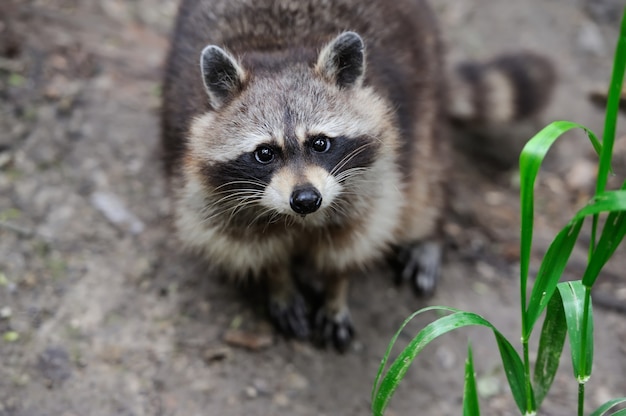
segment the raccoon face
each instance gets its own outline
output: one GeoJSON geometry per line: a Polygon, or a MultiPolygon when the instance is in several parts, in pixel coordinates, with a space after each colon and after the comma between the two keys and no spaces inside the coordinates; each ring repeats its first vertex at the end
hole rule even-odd
{"type": "Polygon", "coordinates": [[[226,215],[229,221],[239,221],[243,224],[265,223],[286,219],[312,225],[324,225],[357,214],[364,202],[364,196],[377,186],[377,161],[390,157],[396,142],[387,138],[392,130],[389,107],[370,88],[362,86],[365,66],[363,41],[356,33],[347,32],[340,35],[323,48],[314,64],[292,63],[283,68],[276,65],[270,70],[247,71],[233,56],[215,46],[208,46],[201,54],[201,68],[211,110],[194,120],[191,127],[187,164],[194,167],[187,172],[198,178],[209,196],[207,213],[212,216],[226,215]]]}

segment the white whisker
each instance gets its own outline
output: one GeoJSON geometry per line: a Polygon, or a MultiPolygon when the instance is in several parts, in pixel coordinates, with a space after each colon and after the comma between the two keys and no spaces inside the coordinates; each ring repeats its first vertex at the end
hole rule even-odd
{"type": "Polygon", "coordinates": [[[330,172],[332,176],[340,170],[355,157],[362,152],[369,146],[373,144],[370,142],[360,146],[349,153],[340,160],[337,164],[330,172]]]}

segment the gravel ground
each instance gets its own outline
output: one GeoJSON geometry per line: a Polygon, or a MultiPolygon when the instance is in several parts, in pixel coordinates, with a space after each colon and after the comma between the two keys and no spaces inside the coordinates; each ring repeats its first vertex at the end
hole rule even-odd
{"type": "MultiPolygon", "coordinates": [[[[266,323],[258,299],[223,282],[203,279],[205,265],[194,257],[178,252],[170,221],[170,207],[158,154],[158,115],[161,67],[175,8],[174,2],[162,0],[2,0],[0,15],[0,335],[0,415],[316,415],[367,415],[372,382],[387,342],[408,313],[429,304],[442,304],[481,313],[515,341],[519,336],[517,269],[518,217],[514,174],[459,154],[452,172],[453,213],[446,229],[450,243],[443,281],[434,299],[416,299],[408,288],[396,287],[383,271],[364,276],[355,283],[350,301],[358,334],[352,349],[344,355],[279,338],[266,323]]],[[[451,61],[488,57],[499,52],[523,48],[553,54],[560,76],[557,94],[544,119],[572,119],[601,133],[603,114],[588,101],[589,92],[607,87],[622,1],[604,0],[528,0],[520,3],[501,0],[433,1],[441,21],[451,61]]],[[[467,339],[473,343],[484,414],[516,415],[491,335],[479,329],[450,334],[427,348],[410,371],[392,401],[388,415],[428,414],[459,415],[467,339]]],[[[573,134],[557,146],[538,182],[535,268],[553,235],[592,192],[595,160],[583,136],[573,134]]],[[[626,324],[624,320],[626,255],[620,250],[599,282],[595,312],[596,338],[594,376],[588,385],[588,405],[590,409],[610,398],[626,395],[626,324]]],[[[565,356],[553,390],[546,400],[543,415],[572,415],[578,388],[571,376],[570,361],[565,356]]],[[[618,180],[626,173],[626,129],[620,128],[614,167],[618,180]]],[[[578,279],[584,267],[585,247],[577,247],[566,276],[578,279]]],[[[405,344],[432,316],[417,321],[399,341],[405,344]]],[[[503,138],[503,144],[515,149],[514,138],[503,138]]]]}

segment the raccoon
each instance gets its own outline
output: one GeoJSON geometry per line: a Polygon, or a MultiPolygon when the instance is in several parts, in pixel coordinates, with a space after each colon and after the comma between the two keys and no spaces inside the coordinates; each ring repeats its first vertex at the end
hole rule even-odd
{"type": "MultiPolygon", "coordinates": [[[[411,281],[417,292],[431,294],[435,287],[442,257],[440,225],[446,202],[445,180],[450,151],[446,135],[446,73],[442,60],[443,52],[436,20],[426,2],[418,0],[374,1],[338,0],[182,0],[166,65],[162,111],[162,138],[166,169],[171,176],[177,231],[181,241],[233,279],[256,279],[267,284],[269,317],[278,329],[290,337],[315,339],[344,351],[355,335],[347,302],[349,279],[389,255],[402,279],[411,281]],[[296,283],[305,275],[323,283],[324,301],[312,314],[296,283]]],[[[496,67],[474,65],[471,79],[476,85],[496,67]]],[[[506,118],[515,118],[514,110],[506,118]]]]}

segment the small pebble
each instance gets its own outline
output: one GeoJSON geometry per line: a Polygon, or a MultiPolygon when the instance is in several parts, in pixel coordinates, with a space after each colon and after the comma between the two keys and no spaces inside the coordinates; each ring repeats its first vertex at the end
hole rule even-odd
{"type": "Polygon", "coordinates": [[[488,204],[492,206],[496,206],[500,205],[506,200],[506,196],[503,193],[494,191],[488,191],[485,196],[485,200],[488,204]]]}
{"type": "Polygon", "coordinates": [[[54,386],[54,384],[61,383],[71,377],[72,365],[67,351],[61,347],[48,347],[39,355],[37,363],[37,368],[43,377],[47,380],[50,387],[54,386]]]}
{"type": "Polygon", "coordinates": [[[476,265],[477,274],[481,277],[489,281],[493,281],[497,279],[498,275],[497,270],[491,265],[483,261],[479,261],[476,265]]]}
{"type": "Polygon", "coordinates": [[[605,41],[599,28],[595,23],[588,21],[583,24],[578,33],[578,45],[583,51],[591,53],[598,56],[604,54],[606,48],[605,41]]]}
{"type": "Polygon", "coordinates": [[[17,386],[22,387],[26,386],[30,382],[30,378],[28,374],[23,373],[16,376],[13,380],[14,384],[17,386]]]}
{"type": "Polygon", "coordinates": [[[480,397],[487,398],[497,395],[501,389],[501,380],[494,376],[487,376],[483,377],[479,377],[476,382],[477,391],[480,397]]]}
{"type": "Polygon", "coordinates": [[[309,386],[309,382],[307,378],[296,372],[289,372],[285,378],[286,386],[293,390],[306,390],[309,386]]]}
{"type": "Polygon", "coordinates": [[[210,363],[227,360],[232,358],[233,353],[231,349],[227,347],[217,347],[215,348],[210,348],[206,350],[203,355],[205,362],[210,363]]]}
{"type": "Polygon", "coordinates": [[[288,407],[290,403],[290,401],[287,395],[283,393],[277,393],[277,394],[273,396],[272,402],[277,406],[283,408],[288,407]]]}
{"type": "Polygon", "coordinates": [[[565,181],[570,190],[581,191],[592,189],[596,179],[597,168],[596,164],[583,158],[582,160],[577,161],[569,171],[565,177],[565,181]]]}
{"type": "Polygon", "coordinates": [[[207,393],[215,389],[215,387],[214,383],[208,380],[203,379],[199,379],[194,381],[190,384],[190,390],[197,392],[207,393]]]}
{"type": "Polygon", "coordinates": [[[144,223],[125,207],[124,203],[114,194],[103,192],[94,192],[91,196],[90,200],[91,204],[107,218],[113,224],[124,227],[132,234],[138,234],[143,231],[145,227],[144,223]]]}
{"type": "Polygon", "coordinates": [[[12,311],[10,307],[7,306],[0,309],[0,319],[7,319],[11,317],[12,315],[12,311]]]}
{"type": "Polygon", "coordinates": [[[271,389],[269,384],[267,380],[263,379],[255,379],[253,382],[253,386],[257,391],[260,395],[268,395],[271,393],[271,389]]]}
{"type": "Polygon", "coordinates": [[[254,399],[258,397],[258,391],[253,387],[251,386],[247,386],[245,390],[245,396],[249,399],[254,399]]]}
{"type": "Polygon", "coordinates": [[[225,333],[224,340],[228,345],[244,348],[255,351],[269,347],[273,344],[273,337],[269,334],[262,334],[239,330],[230,330],[225,333]]]}

